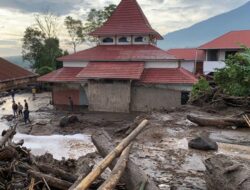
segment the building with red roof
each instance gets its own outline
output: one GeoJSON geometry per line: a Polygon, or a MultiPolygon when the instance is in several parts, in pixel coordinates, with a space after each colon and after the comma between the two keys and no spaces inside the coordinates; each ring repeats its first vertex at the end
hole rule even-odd
{"type": "Polygon", "coordinates": [[[181,58],[176,57],[157,47],[157,40],[161,40],[162,36],[156,31],[151,26],[136,0],[122,0],[116,9],[105,23],[90,34],[98,39],[97,45],[92,48],[59,58],[58,60],[63,61],[63,68],[41,77],[38,80],[42,82],[48,82],[53,84],[53,91],[52,95],[54,104],[58,106],[69,105],[69,96],[73,100],[74,104],[79,107],[88,106],[88,110],[95,111],[122,112],[139,111],[144,111],[180,106],[182,94],[190,91],[193,84],[197,81],[192,73],[180,67],[181,58]]]}
{"type": "Polygon", "coordinates": [[[170,49],[166,51],[169,54],[174,56],[179,59],[181,59],[181,67],[193,73],[194,74],[203,74],[203,62],[205,59],[205,52],[196,48],[180,48],[178,49],[170,49]]]}
{"type": "Polygon", "coordinates": [[[241,30],[237,31],[232,31],[225,34],[217,38],[198,47],[198,49],[206,51],[205,52],[204,73],[206,74],[212,72],[217,68],[223,68],[225,65],[225,60],[228,56],[236,53],[242,51],[243,47],[244,46],[250,48],[250,30],[241,30]]]}
{"type": "Polygon", "coordinates": [[[36,74],[33,73],[8,61],[0,57],[0,91],[4,91],[21,87],[23,87],[30,83],[30,82],[34,82],[36,79],[36,74]]]}

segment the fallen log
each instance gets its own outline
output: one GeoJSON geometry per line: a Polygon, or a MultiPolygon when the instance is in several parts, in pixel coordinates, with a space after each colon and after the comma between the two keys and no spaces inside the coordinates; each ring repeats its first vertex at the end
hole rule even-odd
{"type": "MultiPolygon", "coordinates": [[[[130,159],[129,159],[125,170],[124,173],[121,178],[121,182],[126,184],[126,188],[130,190],[138,190],[140,187],[141,183],[147,181],[147,186],[146,184],[145,190],[159,190],[159,189],[153,181],[145,174],[143,170],[140,169],[138,165],[137,165],[130,159]]],[[[96,132],[92,137],[92,140],[98,151],[101,155],[103,158],[107,155],[114,149],[114,145],[110,136],[103,130],[96,132]]],[[[115,166],[117,162],[117,158],[111,164],[109,167],[112,170],[115,166]]]]}
{"type": "Polygon", "coordinates": [[[187,119],[194,123],[198,124],[200,126],[208,126],[225,127],[229,127],[233,126],[240,127],[247,127],[247,125],[244,119],[238,118],[221,118],[217,117],[211,118],[199,116],[191,115],[187,115],[187,119]]]}
{"type": "Polygon", "coordinates": [[[143,120],[137,128],[128,136],[120,142],[118,146],[114,149],[99,163],[97,167],[92,170],[89,175],[84,178],[78,185],[75,189],[78,190],[86,190],[96,178],[100,176],[100,175],[112,162],[115,158],[119,156],[124,149],[129,145],[131,141],[137,137],[138,135],[145,127],[148,123],[148,120],[143,120]]]}
{"type": "Polygon", "coordinates": [[[122,175],[123,174],[127,164],[129,156],[129,154],[131,147],[131,143],[122,153],[117,163],[111,173],[107,180],[97,189],[100,190],[113,190],[115,188],[119,181],[122,175]]]}
{"type": "Polygon", "coordinates": [[[64,171],[64,170],[57,168],[55,168],[51,166],[44,164],[37,164],[37,166],[41,172],[48,174],[51,174],[62,179],[73,183],[77,180],[78,176],[75,175],[64,171]]]}
{"type": "Polygon", "coordinates": [[[238,189],[243,190],[249,190],[250,184],[250,165],[249,161],[245,160],[239,160],[239,161],[227,156],[223,155],[217,155],[205,160],[206,171],[205,174],[205,178],[208,190],[234,190],[238,189]]]}
{"type": "Polygon", "coordinates": [[[50,175],[45,174],[32,170],[28,170],[28,172],[32,177],[37,178],[42,180],[43,178],[47,182],[49,186],[62,190],[68,190],[72,185],[73,184],[69,182],[64,180],[59,179],[55,177],[50,176],[50,175]]]}

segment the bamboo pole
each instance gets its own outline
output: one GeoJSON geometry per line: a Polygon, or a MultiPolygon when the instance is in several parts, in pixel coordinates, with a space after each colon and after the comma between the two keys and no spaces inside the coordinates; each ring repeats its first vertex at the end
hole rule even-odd
{"type": "Polygon", "coordinates": [[[75,189],[76,190],[87,190],[87,189],[91,184],[110,164],[115,158],[119,156],[124,149],[129,145],[131,141],[137,137],[138,135],[145,127],[148,123],[148,120],[143,120],[135,130],[130,133],[132,134],[129,135],[119,143],[119,145],[102,160],[97,167],[92,170],[89,175],[82,180],[75,189]]]}
{"type": "Polygon", "coordinates": [[[130,149],[131,149],[132,144],[130,144],[122,153],[117,163],[111,173],[107,180],[97,189],[100,190],[113,190],[115,188],[119,181],[126,167],[128,161],[130,149]]]}
{"type": "Polygon", "coordinates": [[[248,116],[247,115],[243,115],[243,117],[248,125],[249,128],[250,126],[250,120],[248,116]]]}

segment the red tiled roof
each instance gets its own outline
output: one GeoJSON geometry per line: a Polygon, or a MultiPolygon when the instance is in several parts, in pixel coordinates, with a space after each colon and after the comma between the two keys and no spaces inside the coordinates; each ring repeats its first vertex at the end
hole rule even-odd
{"type": "Polygon", "coordinates": [[[141,78],[140,83],[161,84],[193,84],[197,82],[197,80],[193,74],[182,68],[167,68],[165,69],[145,69],[143,73],[141,78]]]}
{"type": "Polygon", "coordinates": [[[248,46],[246,47],[250,48],[250,30],[244,30],[240,31],[232,31],[221,36],[199,47],[199,49],[237,49],[241,48],[241,45],[248,46]]]}
{"type": "Polygon", "coordinates": [[[160,49],[152,45],[98,45],[98,46],[69,55],[61,57],[57,60],[64,61],[137,61],[168,60],[176,60],[175,56],[170,55],[163,50],[160,49]]]}
{"type": "Polygon", "coordinates": [[[82,70],[77,76],[78,77],[83,78],[94,79],[92,78],[113,79],[140,79],[141,76],[144,68],[144,62],[90,62],[87,66],[87,67],[82,70]]]}
{"type": "Polygon", "coordinates": [[[80,79],[75,76],[84,68],[72,67],[64,67],[62,68],[57,70],[42,76],[37,79],[38,81],[43,82],[73,82],[80,81],[80,79]]]}
{"type": "Polygon", "coordinates": [[[107,21],[99,28],[90,34],[96,36],[122,35],[152,35],[156,37],[158,39],[163,39],[161,35],[152,28],[142,10],[136,0],[122,0],[116,9],[107,21]]]}
{"type": "Polygon", "coordinates": [[[179,59],[182,59],[190,61],[192,60],[203,61],[205,60],[205,52],[203,50],[199,50],[195,48],[184,48],[182,49],[170,49],[166,51],[167,53],[172,55],[179,59]]]}
{"type": "Polygon", "coordinates": [[[12,80],[26,78],[33,77],[37,75],[27,70],[6,60],[2,58],[0,58],[0,82],[2,82],[12,80]]]}

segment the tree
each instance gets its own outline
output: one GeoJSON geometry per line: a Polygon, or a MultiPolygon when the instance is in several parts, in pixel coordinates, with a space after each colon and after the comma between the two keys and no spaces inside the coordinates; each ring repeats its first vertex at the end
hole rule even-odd
{"type": "MultiPolygon", "coordinates": [[[[107,21],[107,20],[111,15],[116,8],[116,5],[112,4],[108,5],[110,6],[103,7],[105,8],[102,10],[91,9],[89,13],[88,14],[87,21],[84,26],[84,28],[83,28],[85,33],[88,34],[92,32],[98,28],[103,25],[103,23],[107,21]]],[[[87,40],[91,42],[97,42],[97,39],[90,36],[87,36],[87,40]]]]}
{"type": "Polygon", "coordinates": [[[23,39],[22,51],[23,59],[29,61],[34,69],[36,68],[39,63],[40,53],[42,51],[44,43],[45,37],[45,35],[40,31],[36,28],[33,28],[29,27],[27,28],[26,28],[23,39]]]}
{"type": "Polygon", "coordinates": [[[52,13],[48,12],[48,13],[42,15],[40,14],[36,14],[35,17],[35,26],[44,34],[46,38],[55,38],[57,37],[58,29],[58,17],[52,13]]]}
{"type": "Polygon", "coordinates": [[[71,39],[71,43],[73,46],[74,52],[76,52],[76,46],[85,41],[85,36],[83,30],[83,26],[81,20],[78,20],[74,19],[70,16],[69,16],[65,18],[64,23],[68,31],[69,35],[71,39]]]}
{"type": "Polygon", "coordinates": [[[33,69],[39,74],[45,74],[45,73],[55,69],[62,65],[62,64],[57,61],[56,58],[62,56],[65,52],[60,48],[60,44],[59,40],[56,36],[57,30],[57,24],[56,17],[51,14],[46,15],[35,15],[36,24],[32,27],[26,28],[25,33],[23,39],[23,44],[22,49],[23,60],[28,60],[31,64],[33,69]]]}
{"type": "Polygon", "coordinates": [[[218,86],[222,89],[224,93],[235,96],[250,96],[250,49],[245,48],[244,52],[237,53],[234,55],[232,55],[225,61],[226,65],[225,67],[221,69],[217,69],[215,73],[215,81],[218,86]]]}

